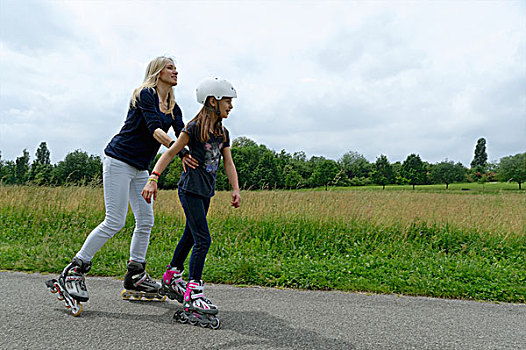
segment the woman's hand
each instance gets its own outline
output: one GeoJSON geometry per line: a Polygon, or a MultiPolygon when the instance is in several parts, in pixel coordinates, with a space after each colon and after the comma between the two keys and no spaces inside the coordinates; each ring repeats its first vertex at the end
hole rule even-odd
{"type": "Polygon", "coordinates": [[[157,182],[155,181],[148,181],[141,193],[143,197],[147,202],[147,203],[151,203],[152,195],[154,200],[156,200],[157,194],[157,182]]]}
{"type": "Polygon", "coordinates": [[[234,190],[232,193],[232,198],[231,205],[235,208],[239,208],[241,203],[241,198],[240,193],[238,190],[234,190]]]}
{"type": "Polygon", "coordinates": [[[182,163],[184,172],[187,172],[187,166],[193,169],[194,169],[199,165],[198,161],[189,154],[188,153],[184,155],[182,159],[182,163]]]}

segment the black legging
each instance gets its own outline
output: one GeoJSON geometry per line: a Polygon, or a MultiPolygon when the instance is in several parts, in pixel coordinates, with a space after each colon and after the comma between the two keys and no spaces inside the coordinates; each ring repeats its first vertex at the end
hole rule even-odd
{"type": "Polygon", "coordinates": [[[184,263],[191,249],[193,248],[189,264],[189,280],[200,280],[208,251],[211,243],[211,238],[208,227],[206,216],[209,208],[210,198],[199,196],[179,189],[178,193],[186,218],[186,222],[184,232],[175,249],[173,257],[170,267],[177,267],[181,272],[184,268],[184,263]]]}

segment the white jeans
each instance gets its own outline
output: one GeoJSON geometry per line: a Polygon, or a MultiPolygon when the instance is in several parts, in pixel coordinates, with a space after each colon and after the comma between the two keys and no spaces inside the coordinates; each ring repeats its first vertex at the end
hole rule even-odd
{"type": "Polygon", "coordinates": [[[148,246],[150,233],[154,223],[153,209],[152,204],[148,204],[141,194],[143,188],[147,182],[149,174],[147,170],[139,170],[119,160],[105,156],[103,162],[103,182],[106,213],[105,220],[90,233],[81,249],[76,256],[85,262],[89,262],[100,248],[124,226],[129,202],[135,217],[135,227],[130,246],[130,260],[144,263],[148,246]]]}

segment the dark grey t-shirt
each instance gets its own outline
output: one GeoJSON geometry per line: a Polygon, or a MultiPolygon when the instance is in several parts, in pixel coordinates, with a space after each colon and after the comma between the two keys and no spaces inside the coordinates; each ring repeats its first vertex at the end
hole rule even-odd
{"type": "Polygon", "coordinates": [[[200,142],[200,130],[195,121],[187,124],[181,131],[188,134],[190,139],[187,146],[189,147],[191,156],[199,162],[199,166],[195,169],[187,167],[187,172],[182,173],[178,184],[179,188],[185,191],[205,197],[212,197],[215,193],[215,186],[216,176],[222,154],[222,150],[226,147],[230,147],[230,142],[229,133],[227,129],[223,127],[224,132],[226,136],[226,140],[224,143],[222,137],[217,137],[212,134],[207,142],[200,142]]]}

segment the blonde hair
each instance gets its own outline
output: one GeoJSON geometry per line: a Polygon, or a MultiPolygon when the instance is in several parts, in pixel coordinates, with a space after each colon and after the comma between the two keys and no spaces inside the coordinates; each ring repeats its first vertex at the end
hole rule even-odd
{"type": "Polygon", "coordinates": [[[210,133],[217,137],[222,137],[224,143],[226,140],[226,135],[223,129],[221,117],[217,116],[215,110],[209,106],[208,99],[205,102],[205,104],[195,117],[188,123],[196,121],[196,126],[200,127],[199,128],[200,136],[199,138],[201,142],[207,142],[210,137],[210,133]]]}
{"type": "MultiPolygon", "coordinates": [[[[154,89],[157,85],[160,73],[168,64],[176,64],[172,58],[164,56],[160,56],[150,61],[147,67],[144,79],[142,84],[137,88],[133,91],[131,99],[131,104],[135,109],[137,106],[137,101],[139,100],[141,91],[145,88],[154,89]]],[[[175,99],[173,89],[170,89],[168,95],[169,104],[168,105],[168,112],[171,114],[175,106],[175,99]]]]}

